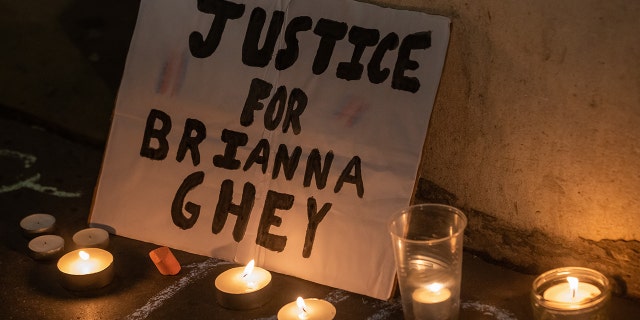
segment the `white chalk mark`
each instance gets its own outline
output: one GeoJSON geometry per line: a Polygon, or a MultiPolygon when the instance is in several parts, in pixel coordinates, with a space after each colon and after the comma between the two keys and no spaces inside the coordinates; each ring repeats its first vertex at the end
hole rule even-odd
{"type": "Polygon", "coordinates": [[[18,190],[24,188],[51,195],[59,197],[64,197],[68,198],[73,197],[80,197],[82,192],[72,192],[60,191],[55,187],[47,186],[43,186],[36,182],[40,179],[40,174],[37,174],[27,179],[8,186],[0,186],[0,193],[4,193],[18,190]]]}
{"type": "Polygon", "coordinates": [[[374,314],[367,318],[369,320],[378,320],[389,319],[393,313],[397,312],[400,308],[401,310],[401,305],[396,305],[390,304],[380,309],[374,314]]]}
{"type": "Polygon", "coordinates": [[[0,156],[5,157],[11,157],[19,159],[23,161],[24,167],[25,168],[29,168],[38,159],[34,156],[29,154],[25,154],[17,151],[5,149],[0,149],[0,156]]]}
{"type": "Polygon", "coordinates": [[[517,320],[517,318],[510,312],[506,310],[493,306],[481,303],[477,301],[468,301],[461,304],[461,309],[471,309],[493,317],[498,320],[517,320]]]}
{"type": "Polygon", "coordinates": [[[145,305],[139,308],[134,312],[126,317],[125,319],[130,320],[145,319],[155,310],[164,304],[164,302],[195,281],[204,277],[215,267],[220,265],[231,264],[230,262],[213,258],[211,258],[201,262],[183,266],[183,269],[191,269],[189,273],[173,284],[161,291],[150,299],[148,301],[145,305]]]}
{"type": "Polygon", "coordinates": [[[374,309],[378,309],[376,313],[367,318],[369,320],[378,320],[389,319],[393,313],[396,313],[397,311],[402,309],[402,305],[395,299],[390,301],[376,301],[373,306],[374,309]]]}
{"type": "MultiPolygon", "coordinates": [[[[73,192],[59,191],[56,187],[48,186],[44,186],[37,183],[41,177],[38,172],[36,175],[8,186],[0,186],[0,193],[4,193],[18,190],[24,188],[55,196],[68,198],[73,197],[80,197],[82,192],[73,192]]],[[[0,157],[12,157],[23,161],[23,166],[25,169],[30,168],[33,163],[38,159],[35,156],[28,154],[21,153],[17,151],[5,149],[0,149],[0,157]]]]}
{"type": "Polygon", "coordinates": [[[324,300],[326,300],[331,303],[334,304],[338,303],[345,300],[349,298],[349,297],[348,293],[342,290],[337,289],[328,293],[324,300]]]}

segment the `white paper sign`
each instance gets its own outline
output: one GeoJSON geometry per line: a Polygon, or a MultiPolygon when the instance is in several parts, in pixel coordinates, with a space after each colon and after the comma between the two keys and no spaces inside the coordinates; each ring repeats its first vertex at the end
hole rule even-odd
{"type": "Polygon", "coordinates": [[[142,0],[119,93],[90,221],[91,225],[106,225],[119,235],[200,254],[245,263],[252,259],[267,269],[381,299],[389,298],[394,284],[395,266],[386,223],[390,215],[409,204],[431,111],[440,78],[449,37],[449,19],[416,12],[389,9],[347,0],[237,1],[205,0],[142,0]]]}

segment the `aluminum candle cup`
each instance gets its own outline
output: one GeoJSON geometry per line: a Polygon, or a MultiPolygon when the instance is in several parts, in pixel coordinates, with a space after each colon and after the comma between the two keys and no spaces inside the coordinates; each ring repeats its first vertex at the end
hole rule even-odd
{"type": "Polygon", "coordinates": [[[22,230],[24,236],[28,238],[33,238],[41,235],[50,234],[54,233],[56,225],[56,221],[55,217],[49,214],[40,213],[36,213],[28,216],[24,218],[20,221],[20,226],[22,230]]]}
{"type": "Polygon", "coordinates": [[[230,269],[222,273],[215,279],[216,297],[217,302],[222,306],[229,309],[242,310],[257,308],[265,304],[271,297],[271,273],[263,268],[255,267],[253,259],[246,267],[238,267],[230,269]]]}
{"type": "Polygon", "coordinates": [[[608,279],[600,273],[591,269],[576,267],[565,267],[551,270],[544,273],[534,280],[531,296],[534,319],[577,320],[600,320],[609,319],[608,309],[611,293],[608,279]]]}
{"type": "Polygon", "coordinates": [[[78,248],[98,248],[105,249],[108,247],[110,238],[109,234],[106,230],[99,228],[86,228],[75,233],[72,238],[74,242],[78,248]]]}
{"type": "Polygon", "coordinates": [[[287,304],[281,308],[277,314],[277,320],[333,320],[336,314],[336,308],[330,302],[321,299],[311,298],[303,299],[302,297],[298,297],[296,301],[287,304]]]}
{"type": "Polygon", "coordinates": [[[467,223],[467,219],[463,212],[456,208],[450,206],[437,204],[421,204],[407,207],[394,215],[390,220],[388,225],[393,245],[399,286],[402,302],[404,316],[406,320],[423,319],[443,320],[448,319],[458,319],[460,304],[460,288],[463,246],[463,233],[467,223]]]}
{"type": "Polygon", "coordinates": [[[107,285],[112,281],[114,273],[113,268],[113,256],[108,251],[97,248],[85,248],[72,251],[61,257],[58,261],[57,266],[61,276],[61,282],[64,287],[70,290],[80,291],[98,289],[107,285]]]}
{"type": "Polygon", "coordinates": [[[31,240],[28,244],[29,252],[32,257],[37,260],[47,260],[57,258],[63,253],[64,249],[64,239],[57,235],[43,235],[35,238],[31,240]]]}

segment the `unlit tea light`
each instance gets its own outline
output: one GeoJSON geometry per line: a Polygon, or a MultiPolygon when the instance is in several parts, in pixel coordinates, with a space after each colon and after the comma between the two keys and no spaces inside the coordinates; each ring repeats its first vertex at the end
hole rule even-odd
{"type": "Polygon", "coordinates": [[[55,217],[49,214],[39,213],[35,213],[37,214],[32,214],[24,218],[20,221],[20,226],[24,235],[29,238],[33,238],[40,235],[49,234],[53,233],[55,231],[56,221],[55,217]]]}
{"type": "Polygon", "coordinates": [[[72,251],[61,257],[58,261],[57,266],[60,272],[62,284],[66,289],[81,291],[101,288],[107,285],[112,281],[114,273],[113,270],[113,256],[108,251],[97,248],[85,248],[72,251]]]}
{"type": "Polygon", "coordinates": [[[332,320],[336,314],[336,309],[332,304],[325,300],[312,298],[303,299],[302,297],[298,297],[296,301],[287,304],[280,309],[277,315],[277,320],[332,320]]]}
{"type": "Polygon", "coordinates": [[[259,267],[255,267],[255,263],[252,259],[245,267],[238,267],[230,269],[220,274],[215,280],[216,294],[216,298],[219,304],[226,308],[239,310],[256,308],[266,303],[270,297],[270,292],[271,275],[269,271],[259,267]]]}
{"type": "Polygon", "coordinates": [[[97,248],[106,249],[109,244],[109,234],[106,230],[99,228],[89,228],[78,231],[74,234],[72,239],[78,248],[97,248]]]}
{"type": "Polygon", "coordinates": [[[35,238],[31,240],[28,244],[30,254],[34,259],[38,260],[42,260],[51,259],[59,257],[62,253],[64,249],[64,239],[57,235],[43,235],[35,238]]]}

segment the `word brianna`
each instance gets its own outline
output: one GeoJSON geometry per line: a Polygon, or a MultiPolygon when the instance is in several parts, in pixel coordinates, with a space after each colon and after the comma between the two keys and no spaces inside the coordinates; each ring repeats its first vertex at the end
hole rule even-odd
{"type": "MultiPolygon", "coordinates": [[[[151,109],[147,118],[144,135],[140,152],[140,156],[155,160],[163,160],[167,157],[169,150],[169,143],[167,138],[172,126],[170,115],[156,109],[151,109]],[[152,142],[155,138],[159,147],[152,147],[152,142]],[[159,120],[160,128],[154,128],[159,120]]],[[[215,167],[230,170],[238,170],[243,163],[236,158],[238,148],[248,144],[248,134],[223,128],[220,140],[226,143],[224,154],[213,155],[212,162],[215,167]]],[[[200,154],[198,146],[206,137],[206,127],[201,121],[189,118],[185,122],[183,134],[176,155],[176,160],[181,163],[186,155],[186,151],[190,151],[193,165],[197,166],[200,162],[200,154]]],[[[314,176],[318,190],[325,189],[334,156],[332,151],[327,152],[323,164],[319,149],[312,149],[307,159],[303,183],[303,187],[309,187],[314,176]]],[[[274,158],[274,164],[272,170],[272,179],[278,179],[281,167],[286,180],[292,180],[297,169],[302,151],[302,147],[296,146],[290,155],[286,145],[280,144],[274,158]]],[[[355,155],[347,164],[335,182],[334,193],[340,192],[345,182],[355,185],[358,198],[362,198],[364,194],[364,186],[361,170],[361,158],[355,155]]],[[[269,140],[261,139],[250,152],[242,167],[244,171],[248,171],[254,164],[260,165],[262,172],[266,174],[271,151],[269,140]]]]}

